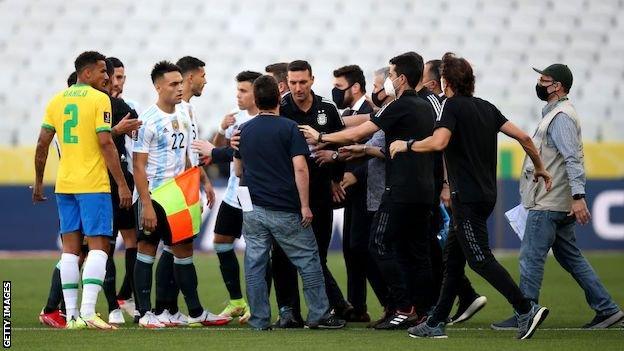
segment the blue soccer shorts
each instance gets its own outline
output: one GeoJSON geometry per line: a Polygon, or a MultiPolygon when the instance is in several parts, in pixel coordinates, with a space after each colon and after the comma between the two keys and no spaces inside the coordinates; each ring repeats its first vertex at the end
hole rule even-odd
{"type": "Polygon", "coordinates": [[[79,231],[86,236],[112,236],[113,224],[113,219],[112,202],[110,193],[82,193],[80,194],[56,194],[57,203],[60,222],[60,235],[72,232],[79,231]]]}

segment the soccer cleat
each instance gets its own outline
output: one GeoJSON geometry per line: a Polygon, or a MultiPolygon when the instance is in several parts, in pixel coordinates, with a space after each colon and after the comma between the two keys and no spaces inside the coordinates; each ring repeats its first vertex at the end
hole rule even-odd
{"type": "Polygon", "coordinates": [[[117,301],[120,308],[127,314],[132,317],[134,316],[135,308],[136,308],[135,303],[133,298],[132,297],[126,300],[118,299],[117,301]]]}
{"type": "Polygon", "coordinates": [[[528,313],[523,314],[519,314],[516,312],[518,323],[518,329],[517,338],[522,340],[531,338],[534,333],[539,325],[544,321],[550,311],[545,307],[543,307],[538,304],[531,302],[531,308],[528,313]]]}
{"type": "Polygon", "coordinates": [[[313,323],[307,323],[304,328],[313,329],[339,329],[344,328],[346,324],[345,320],[339,319],[333,315],[330,315],[329,317],[313,323]]]}
{"type": "Polygon", "coordinates": [[[424,321],[424,317],[419,317],[415,311],[415,307],[411,307],[410,311],[405,312],[397,310],[395,313],[382,322],[376,325],[373,329],[382,330],[386,330],[407,329],[411,326],[417,325],[422,321],[424,321]]]}
{"type": "Polygon", "coordinates": [[[443,322],[439,322],[434,328],[428,325],[429,317],[427,320],[417,325],[408,329],[408,335],[413,338],[446,338],[448,337],[445,332],[445,325],[443,322]]]}
{"type": "Polygon", "coordinates": [[[188,320],[187,316],[186,316],[179,312],[179,311],[172,315],[168,310],[169,309],[164,309],[161,314],[155,315],[159,322],[163,324],[168,327],[174,327],[186,325],[188,320]]]}
{"type": "Polygon", "coordinates": [[[76,330],[88,328],[85,322],[79,317],[73,317],[71,320],[67,321],[65,329],[72,330],[76,330]]]}
{"type": "Polygon", "coordinates": [[[188,325],[192,327],[205,326],[219,326],[227,324],[231,321],[232,317],[225,317],[213,314],[205,309],[200,316],[196,317],[188,317],[188,325]]]}
{"type": "Polygon", "coordinates": [[[480,310],[485,306],[487,302],[487,298],[484,296],[477,296],[476,298],[470,301],[464,301],[460,300],[458,304],[458,308],[456,313],[451,319],[448,325],[452,325],[466,321],[476,314],[480,310]]]}
{"type": "Polygon", "coordinates": [[[514,314],[513,316],[505,320],[500,322],[494,323],[490,325],[491,329],[496,330],[517,330],[518,328],[518,323],[516,315],[514,314]]]}
{"type": "Polygon", "coordinates": [[[219,316],[224,317],[229,317],[233,318],[242,316],[248,308],[247,304],[243,298],[240,299],[230,300],[228,304],[220,314],[219,312],[219,316]]]}
{"type": "Polygon", "coordinates": [[[117,327],[108,323],[101,319],[101,317],[97,313],[95,314],[89,318],[82,318],[87,327],[87,328],[92,329],[115,330],[117,329],[117,327]]]}
{"type": "Polygon", "coordinates": [[[44,313],[44,310],[42,310],[39,316],[40,323],[46,325],[50,326],[54,328],[63,329],[66,327],[66,323],[65,319],[61,314],[61,310],[56,310],[52,312],[48,313],[44,313]]]}
{"type": "Polygon", "coordinates": [[[185,315],[179,311],[174,314],[172,314],[170,318],[171,322],[177,326],[184,326],[188,325],[188,316],[185,315]]]}
{"type": "Polygon", "coordinates": [[[583,326],[583,328],[588,329],[605,329],[611,327],[619,322],[624,320],[624,312],[620,311],[607,315],[597,315],[588,323],[583,326]]]}
{"type": "Polygon", "coordinates": [[[155,315],[150,311],[148,311],[139,320],[139,326],[144,328],[153,329],[158,329],[165,328],[165,325],[159,321],[155,315]]]}
{"type": "Polygon", "coordinates": [[[109,324],[118,325],[123,324],[125,323],[125,319],[124,319],[122,310],[119,308],[114,310],[109,313],[108,322],[109,324]]]}
{"type": "Polygon", "coordinates": [[[245,312],[243,315],[239,317],[239,324],[247,324],[251,316],[250,309],[248,308],[246,308],[245,312]]]}

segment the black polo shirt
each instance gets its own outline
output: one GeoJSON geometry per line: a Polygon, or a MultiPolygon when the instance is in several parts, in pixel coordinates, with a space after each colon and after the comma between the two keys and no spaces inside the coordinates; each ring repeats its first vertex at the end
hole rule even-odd
{"type": "Polygon", "coordinates": [[[442,113],[436,124],[436,128],[447,128],[452,134],[445,152],[448,173],[451,190],[457,193],[458,199],[462,202],[495,202],[497,194],[496,176],[497,158],[497,135],[502,125],[508,121],[495,106],[487,101],[476,97],[454,96],[445,100],[442,113]]]}
{"type": "MultiPolygon", "coordinates": [[[[109,96],[111,101],[111,110],[112,114],[111,127],[116,126],[126,115],[126,114],[130,113],[130,118],[135,119],[139,117],[135,110],[131,108],[127,105],[123,99],[109,96]]],[[[117,149],[119,157],[123,155],[125,156],[127,152],[125,146],[125,141],[124,134],[120,135],[113,136],[113,140],[117,149]]]]}
{"type": "MultiPolygon", "coordinates": [[[[386,191],[392,201],[404,203],[433,204],[434,193],[433,172],[433,153],[422,153],[406,152],[397,154],[394,159],[386,159],[386,191]]],[[[386,138],[386,154],[390,156],[389,145],[396,140],[407,140],[411,139],[420,140],[424,139],[432,134],[435,117],[434,111],[430,103],[419,97],[414,90],[406,90],[400,97],[383,108],[371,121],[384,131],[386,138]]]]}
{"type": "MultiPolygon", "coordinates": [[[[311,108],[307,111],[302,111],[296,104],[293,99],[292,94],[288,93],[282,98],[280,106],[280,115],[295,121],[299,125],[309,125],[316,130],[320,132],[329,133],[339,131],[345,128],[344,124],[336,106],[332,101],[317,95],[312,92],[313,98],[313,102],[311,108]]],[[[344,169],[344,164],[340,163],[332,163],[321,166],[318,166],[312,157],[308,157],[308,164],[310,175],[310,201],[311,205],[320,206],[331,206],[331,180],[338,182],[342,180],[344,169]]],[[[325,149],[337,150],[336,146],[330,145],[325,149]]]]}

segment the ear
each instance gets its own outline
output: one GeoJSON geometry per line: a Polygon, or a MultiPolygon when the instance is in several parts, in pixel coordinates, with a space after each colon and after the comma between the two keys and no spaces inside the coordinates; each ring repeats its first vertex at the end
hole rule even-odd
{"type": "Polygon", "coordinates": [[[353,95],[354,91],[356,93],[360,91],[361,89],[361,87],[359,83],[357,82],[353,84],[351,88],[351,92],[353,95]]]}

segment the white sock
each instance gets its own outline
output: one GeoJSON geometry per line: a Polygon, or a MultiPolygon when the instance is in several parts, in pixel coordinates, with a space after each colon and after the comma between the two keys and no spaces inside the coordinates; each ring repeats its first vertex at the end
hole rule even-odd
{"type": "Polygon", "coordinates": [[[84,264],[82,278],[83,290],[80,313],[83,318],[90,319],[95,313],[95,307],[97,302],[97,298],[102,286],[106,271],[106,264],[108,257],[107,253],[101,250],[90,250],[84,264]]]}
{"type": "Polygon", "coordinates": [[[68,253],[63,253],[59,262],[59,267],[64,299],[66,308],[66,320],[70,320],[78,317],[78,306],[77,308],[78,290],[80,277],[78,261],[79,263],[79,256],[68,253]]]}

